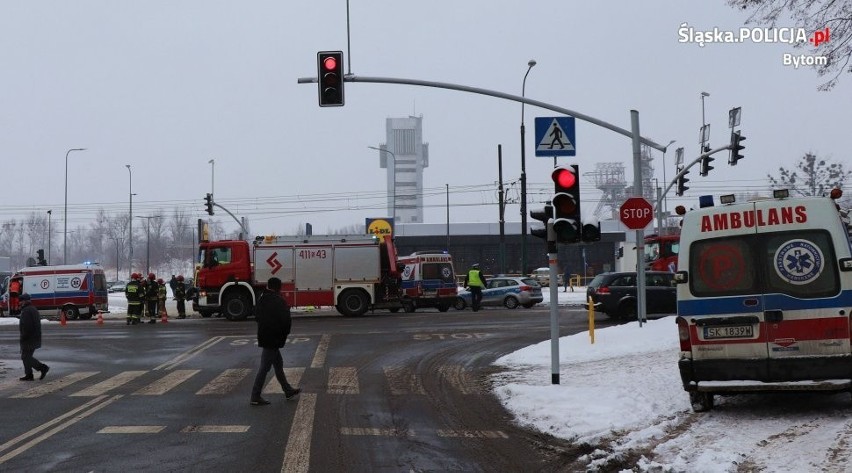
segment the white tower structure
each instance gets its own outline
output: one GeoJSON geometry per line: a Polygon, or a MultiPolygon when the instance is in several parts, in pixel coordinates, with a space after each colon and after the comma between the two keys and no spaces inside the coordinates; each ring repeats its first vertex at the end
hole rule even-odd
{"type": "Polygon", "coordinates": [[[422,117],[410,116],[406,118],[387,118],[386,123],[386,144],[380,146],[380,167],[387,169],[388,214],[396,218],[396,223],[423,223],[423,170],[429,165],[428,144],[423,142],[422,117]]]}

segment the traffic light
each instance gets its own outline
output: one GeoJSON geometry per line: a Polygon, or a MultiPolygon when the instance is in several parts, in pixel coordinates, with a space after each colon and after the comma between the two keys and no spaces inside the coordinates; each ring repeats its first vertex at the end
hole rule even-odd
{"type": "Polygon", "coordinates": [[[595,224],[589,223],[584,224],[582,228],[582,240],[585,242],[593,242],[600,241],[601,237],[600,221],[595,224]]]}
{"type": "Polygon", "coordinates": [[[557,243],[573,243],[580,240],[582,228],[581,219],[579,168],[575,165],[555,168],[552,173],[552,179],[555,185],[555,194],[552,200],[554,212],[554,219],[553,226],[557,243]]]}
{"type": "Polygon", "coordinates": [[[745,147],[740,143],[746,139],[746,137],[742,136],[741,131],[731,132],[731,147],[728,164],[732,165],[736,165],[737,161],[744,158],[740,153],[745,147]]]}
{"type": "Polygon", "coordinates": [[[343,55],[342,51],[322,51],[317,53],[318,71],[318,81],[319,107],[340,106],[344,106],[343,61],[343,55]]]}
{"type": "Polygon", "coordinates": [[[689,187],[686,186],[686,182],[690,181],[686,177],[689,171],[685,172],[677,178],[677,190],[676,192],[678,196],[682,196],[689,187]]]}
{"type": "Polygon", "coordinates": [[[47,265],[47,261],[45,259],[44,250],[42,249],[38,249],[37,252],[37,264],[40,266],[45,266],[47,265]]]}
{"type": "Polygon", "coordinates": [[[715,168],[709,164],[716,158],[714,158],[709,156],[703,157],[700,162],[700,167],[699,174],[702,176],[707,176],[710,170],[715,168]]]}
{"type": "Polygon", "coordinates": [[[548,203],[540,210],[530,210],[530,216],[532,219],[541,221],[544,225],[544,228],[530,228],[530,235],[538,237],[547,240],[547,223],[552,217],[553,213],[553,209],[552,205],[548,203]]]}
{"type": "Polygon", "coordinates": [[[213,194],[209,193],[207,193],[205,198],[206,206],[206,210],[209,215],[214,215],[213,204],[213,194]]]}

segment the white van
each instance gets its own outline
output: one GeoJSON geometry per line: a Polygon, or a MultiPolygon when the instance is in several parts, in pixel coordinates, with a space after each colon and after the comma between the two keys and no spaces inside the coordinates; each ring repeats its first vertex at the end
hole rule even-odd
{"type": "MultiPolygon", "coordinates": [[[[543,287],[548,287],[550,284],[550,275],[548,267],[542,267],[534,270],[529,276],[534,279],[543,287]]],[[[558,288],[563,286],[563,274],[557,274],[558,288]]]]}
{"type": "MultiPolygon", "coordinates": [[[[714,395],[774,390],[852,391],[852,352],[850,348],[850,315],[852,311],[852,255],[845,216],[829,197],[788,198],[776,190],[778,198],[703,208],[687,212],[683,215],[677,281],[678,313],[677,322],[680,341],[679,369],[684,389],[689,393],[693,409],[698,412],[712,409],[714,395]]],[[[834,190],[831,197],[839,199],[840,191],[834,190]]]]}

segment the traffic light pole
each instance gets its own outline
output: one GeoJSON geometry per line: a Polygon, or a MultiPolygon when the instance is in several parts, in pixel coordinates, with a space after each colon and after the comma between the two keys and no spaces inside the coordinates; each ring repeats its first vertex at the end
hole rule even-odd
{"type": "Polygon", "coordinates": [[[559,345],[558,284],[558,269],[557,265],[558,257],[558,250],[556,240],[556,233],[553,227],[553,221],[551,220],[546,223],[547,233],[547,241],[549,276],[550,324],[551,344],[551,384],[560,384],[559,355],[559,345]]]}
{"type": "MultiPolygon", "coordinates": [[[[646,322],[646,303],[644,249],[644,229],[635,229],[637,272],[637,279],[636,283],[637,291],[637,317],[640,328],[646,322]]],[[[636,137],[640,136],[639,127],[639,115],[637,110],[631,110],[632,145],[634,169],[634,181],[633,192],[634,196],[639,197],[643,197],[642,182],[641,143],[636,137]]]]}
{"type": "Polygon", "coordinates": [[[235,220],[242,230],[244,238],[248,238],[248,232],[246,228],[242,222],[236,217],[226,208],[217,203],[213,202],[212,205],[219,208],[223,210],[235,220]]]}

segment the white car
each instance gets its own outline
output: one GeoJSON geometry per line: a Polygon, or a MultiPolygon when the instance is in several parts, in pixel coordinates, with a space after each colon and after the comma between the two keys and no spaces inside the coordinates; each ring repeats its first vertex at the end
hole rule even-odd
{"type": "MultiPolygon", "coordinates": [[[[544,287],[548,287],[550,283],[549,268],[545,267],[534,269],[534,271],[528,276],[534,279],[538,282],[540,286],[544,287]]],[[[563,276],[561,273],[557,275],[558,286],[562,287],[564,280],[563,276]]]]}

